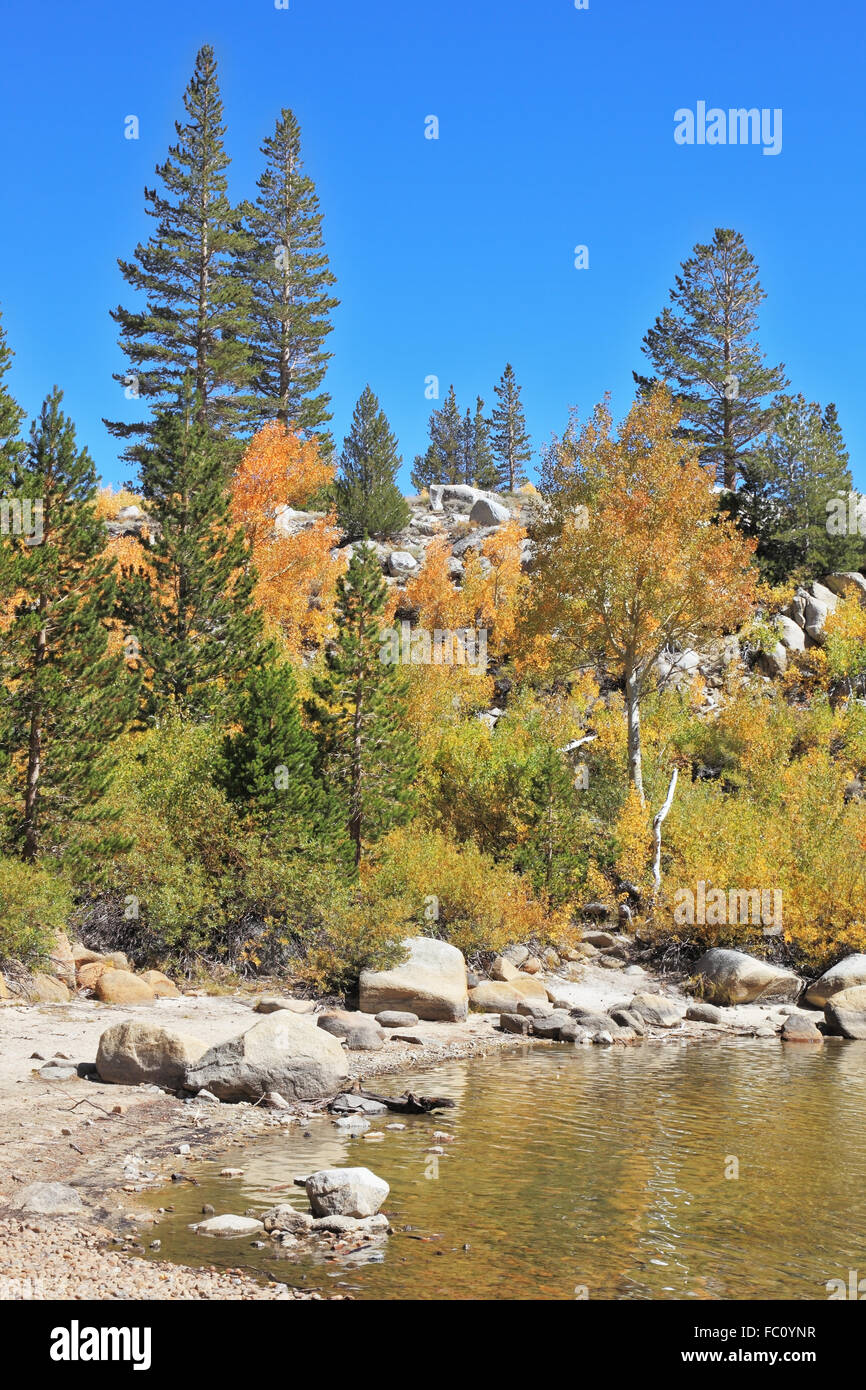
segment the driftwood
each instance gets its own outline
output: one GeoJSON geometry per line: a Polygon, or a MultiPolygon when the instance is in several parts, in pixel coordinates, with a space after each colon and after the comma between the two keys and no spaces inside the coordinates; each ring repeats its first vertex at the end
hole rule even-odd
{"type": "Polygon", "coordinates": [[[408,1091],[401,1096],[393,1097],[360,1089],[354,1093],[363,1098],[385,1104],[388,1109],[399,1113],[414,1114],[427,1114],[438,1109],[454,1107],[455,1101],[449,1098],[437,1097],[422,1097],[408,1091]]]}

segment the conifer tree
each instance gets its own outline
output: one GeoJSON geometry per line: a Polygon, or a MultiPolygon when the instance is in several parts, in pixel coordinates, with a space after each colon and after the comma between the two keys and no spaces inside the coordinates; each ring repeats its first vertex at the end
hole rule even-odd
{"type": "Polygon", "coordinates": [[[27,524],[16,533],[0,536],[0,604],[13,600],[0,648],[0,748],[6,805],[11,808],[9,834],[26,860],[33,861],[47,847],[72,850],[84,825],[105,824],[107,818],[95,807],[107,786],[112,767],[111,744],[133,715],[136,699],[135,680],[124,671],[123,653],[109,653],[109,624],[116,594],[112,562],[104,557],[105,531],[96,511],[97,476],[87,449],[78,448],[73,423],[61,410],[62,394],[55,386],[34,423],[28,448],[13,460],[8,479],[9,490],[24,509],[27,524]]]}
{"type": "Polygon", "coordinates": [[[255,578],[244,533],[229,523],[230,504],[220,450],[200,416],[196,400],[187,381],[174,408],[159,413],[141,473],[141,492],[156,526],[156,536],[139,567],[125,567],[121,589],[121,612],[138,651],[145,676],[141,716],[151,721],[172,706],[188,718],[200,722],[232,701],[236,684],[254,664],[262,620],[252,601],[255,578]]]}
{"type": "MultiPolygon", "coordinates": [[[[118,262],[125,281],[146,301],[143,307],[128,309],[118,306],[111,314],[120,327],[120,345],[129,361],[129,371],[114,378],[126,386],[128,396],[152,402],[156,410],[172,409],[186,374],[192,377],[200,422],[230,438],[242,423],[244,406],[242,390],[252,379],[247,347],[249,294],[238,271],[237,258],[247,249],[247,238],[228,199],[226,171],[230,160],[222,143],[225,131],[213,49],[204,45],[197,55],[194,75],[183,97],[187,120],[175,123],[178,140],[156,172],[162,189],[145,189],[146,211],[158,223],[148,242],[137,245],[133,261],[118,262]]],[[[114,436],[133,440],[124,457],[140,461],[152,428],[149,422],[106,422],[114,436]]]]}
{"type": "Polygon", "coordinates": [[[495,390],[498,400],[491,419],[491,441],[496,463],[496,485],[502,490],[512,491],[527,482],[526,465],[531,457],[531,446],[520,396],[521,389],[517,384],[513,368],[509,362],[495,390]]]}
{"type": "Polygon", "coordinates": [[[319,746],[321,764],[341,806],[357,866],[361,860],[364,845],[377,839],[409,817],[417,762],[415,743],[405,723],[408,680],[400,665],[382,659],[387,650],[381,623],[388,593],[374,549],[361,543],[338,585],[336,643],[327,651],[325,672],[314,679],[309,711],[319,746]]]}
{"type": "Polygon", "coordinates": [[[765,294],[758,280],[758,268],[741,235],[730,229],[716,229],[711,244],[698,244],[682,266],[666,307],[642,340],[654,377],[633,376],[644,394],[659,381],[669,386],[683,415],[681,434],[700,449],[702,461],[716,468],[718,481],[731,491],[772,423],[772,406],[767,399],[787,386],[783,365],[766,367],[757,339],[758,311],[765,294]]]}
{"type": "Polygon", "coordinates": [[[244,815],[247,823],[284,849],[290,839],[297,848],[334,834],[334,811],[327,791],[316,771],[316,742],[302,723],[296,680],[291,667],[279,661],[269,648],[243,681],[234,722],[236,726],[223,740],[219,780],[227,795],[244,815]]]}
{"type": "Polygon", "coordinates": [[[409,522],[410,510],[396,483],[396,478],[401,462],[396,439],[376,396],[368,383],[355,406],[350,432],[344,441],[339,474],[334,486],[338,522],[352,540],[367,536],[387,536],[401,530],[409,522]]]}
{"type": "Polygon", "coordinates": [[[496,487],[496,466],[490,442],[490,423],[484,416],[484,400],[477,395],[472,427],[472,485],[490,491],[496,487]]]}
{"type": "Polygon", "coordinates": [[[10,367],[13,354],[8,345],[4,329],[0,317],[0,495],[6,486],[15,459],[21,452],[24,446],[20,438],[20,432],[25,414],[6,387],[4,379],[10,367]]]}
{"type": "Polygon", "coordinates": [[[457,401],[453,383],[441,408],[431,412],[428,426],[430,443],[424,455],[417,455],[411,474],[412,483],[419,491],[432,484],[456,484],[464,481],[464,424],[457,401]]]}
{"type": "Polygon", "coordinates": [[[856,569],[863,560],[863,538],[850,532],[848,498],[853,486],[846,448],[834,405],[825,410],[799,396],[780,396],[774,403],[774,425],[761,448],[749,456],[738,498],[738,519],[744,531],[758,538],[757,557],[765,576],[774,582],[822,577],[831,571],[856,569]]]}
{"type": "Polygon", "coordinates": [[[266,163],[258,182],[259,193],[255,203],[247,206],[245,219],[250,245],[242,259],[242,273],[251,292],[250,355],[254,374],[250,421],[256,430],[271,418],[306,434],[319,434],[330,453],[331,442],[326,427],[331,417],[329,396],[321,388],[331,354],[324,346],[332,327],[330,315],[340,302],[328,292],[337,281],[330,269],[322,233],[322,217],[313,180],[302,172],[299,125],[292,111],[283,108],[274,131],[261,147],[266,163]]]}

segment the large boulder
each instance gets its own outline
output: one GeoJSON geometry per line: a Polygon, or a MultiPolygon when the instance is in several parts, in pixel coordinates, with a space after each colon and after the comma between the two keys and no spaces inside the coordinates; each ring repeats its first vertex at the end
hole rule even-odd
{"type": "Polygon", "coordinates": [[[375,1215],[390,1192],[389,1184],[365,1167],[319,1170],[306,1179],[305,1187],[314,1217],[335,1216],[365,1217],[375,1215]]]}
{"type": "Polygon", "coordinates": [[[826,576],[823,582],[824,586],[836,595],[848,598],[857,597],[861,604],[866,604],[866,579],[860,572],[840,572],[826,576]]]}
{"type": "Polygon", "coordinates": [[[508,982],[513,980],[518,977],[519,973],[517,965],[505,956],[498,956],[493,962],[490,968],[490,977],[494,980],[508,982]]]}
{"type": "Polygon", "coordinates": [[[757,999],[790,1002],[796,999],[802,986],[800,978],[795,974],[736,950],[712,947],[695,964],[694,973],[700,983],[702,995],[711,1002],[728,1005],[752,1002],[757,999]]]}
{"type": "Polygon", "coordinates": [[[806,641],[804,631],[792,618],[785,615],[778,615],[774,621],[779,630],[781,643],[790,651],[804,651],[806,641]]]}
{"type": "Polygon", "coordinates": [[[426,937],[412,937],[403,941],[408,955],[405,962],[385,971],[362,970],[359,985],[359,1004],[362,1012],[372,1014],[387,1010],[407,1010],[428,1021],[463,1021],[468,1013],[468,997],[465,959],[457,948],[445,942],[426,937]]]}
{"type": "Polygon", "coordinates": [[[836,995],[826,1006],[824,1011],[827,1031],[834,1035],[856,1040],[866,1040],[866,1008],[850,1009],[839,1006],[836,1001],[840,996],[836,995]]]}
{"type": "Polygon", "coordinates": [[[418,563],[409,551],[393,550],[388,557],[388,569],[391,576],[398,578],[405,578],[414,575],[418,568],[418,563]]]}
{"type": "Polygon", "coordinates": [[[98,999],[105,1003],[118,1004],[132,1004],[152,1002],[156,997],[155,991],[146,981],[126,970],[118,970],[110,968],[100,975],[95,984],[94,991],[98,999]]]}
{"type": "MultiPolygon", "coordinates": [[[[520,1003],[524,1001],[524,995],[516,989],[514,983],[499,981],[483,981],[468,992],[469,1003],[474,1011],[505,1014],[516,1014],[520,1003]]],[[[544,995],[545,1001],[547,996],[545,990],[544,995]]]]}
{"type": "Polygon", "coordinates": [[[130,1021],[112,1026],[101,1035],[96,1060],[97,1073],[104,1082],[125,1085],[153,1084],[175,1090],[182,1086],[188,1068],[208,1050],[208,1044],[195,1037],[144,1022],[130,1021]]]}
{"type": "Polygon", "coordinates": [[[469,520],[483,526],[497,525],[507,522],[510,518],[510,510],[500,502],[491,498],[481,497],[473,504],[469,516],[469,520]]]}
{"type": "Polygon", "coordinates": [[[104,961],[85,962],[78,968],[76,977],[77,985],[82,989],[93,990],[101,977],[111,967],[104,961]]]}
{"type": "Polygon", "coordinates": [[[242,1035],[213,1046],[188,1068],[184,1083],[186,1089],[194,1091],[206,1089],[222,1101],[258,1100],[270,1091],[276,1091],[289,1100],[317,1100],[341,1090],[348,1075],[348,1068],[343,1048],[338,1040],[308,1019],[284,1010],[263,1017],[242,1035]]]}
{"type": "Polygon", "coordinates": [[[76,986],[76,969],[70,941],[64,932],[58,932],[49,955],[49,959],[52,973],[64,983],[69,989],[74,990],[76,986]]]}
{"type": "Polygon", "coordinates": [[[23,987],[28,1003],[41,1003],[68,1002],[71,996],[68,988],[62,981],[46,974],[38,973],[31,976],[26,982],[23,987]]]}
{"type": "Polygon", "coordinates": [[[636,993],[627,1009],[635,1013],[646,1023],[658,1027],[669,1028],[675,1026],[684,1019],[686,1012],[686,1005],[659,995],[646,992],[636,993]]]}
{"type": "Polygon", "coordinates": [[[804,997],[804,1002],[822,1009],[833,996],[853,987],[866,985],[866,954],[853,954],[838,962],[807,988],[804,997]]]}

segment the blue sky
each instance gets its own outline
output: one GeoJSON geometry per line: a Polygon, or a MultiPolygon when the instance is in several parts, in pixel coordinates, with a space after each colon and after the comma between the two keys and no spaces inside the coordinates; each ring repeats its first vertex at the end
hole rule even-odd
{"type": "Polygon", "coordinates": [[[292,106],[301,122],[307,171],[317,182],[339,297],[329,379],[338,441],[366,381],[376,390],[400,440],[406,473],[426,437],[425,377],[455,384],[463,408],[480,392],[487,401],[507,359],[515,366],[536,448],[564,424],[571,404],[586,412],[609,389],[617,416],[628,407],[642,336],[664,304],[679,263],[719,225],[737,228],[758,261],[766,292],[761,337],[767,359],[785,361],[794,391],[838,406],[858,484],[866,486],[866,405],[864,401],[864,146],[862,0],[729,0],[721,6],[686,0],[593,0],[580,12],[571,0],[293,0],[281,11],[269,0],[151,0],[135,7],[97,0],[79,6],[47,0],[37,5],[5,5],[0,137],[4,192],[0,228],[0,305],[15,358],[11,387],[31,414],[55,381],[104,478],[118,484],[128,473],[100,419],[125,409],[111,372],[124,368],[108,308],[131,300],[115,263],[149,233],[142,192],[167,149],[199,44],[215,47],[227,122],[232,197],[252,196],[260,165],[259,146],[282,106],[292,106]],[[679,146],[673,140],[675,109],[707,106],[783,108],[783,151],[766,157],[758,146],[679,146]],[[140,119],[140,140],[124,140],[124,117],[140,119]],[[589,270],[573,268],[577,244],[589,247],[589,270]],[[441,122],[438,141],[424,139],[425,116],[441,122]]]}

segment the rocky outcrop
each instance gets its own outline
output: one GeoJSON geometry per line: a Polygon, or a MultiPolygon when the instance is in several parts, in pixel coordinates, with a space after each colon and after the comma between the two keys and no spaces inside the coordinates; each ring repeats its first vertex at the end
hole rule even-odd
{"type": "Polygon", "coordinates": [[[368,1014],[376,1014],[385,1010],[409,1011],[426,1021],[462,1021],[467,1017],[469,1002],[466,980],[466,965],[462,952],[448,943],[426,937],[405,938],[403,944],[408,956],[403,963],[384,971],[361,971],[359,986],[359,1002],[361,1011],[368,1014]]]}
{"type": "Polygon", "coordinates": [[[270,1091],[276,1091],[289,1100],[317,1100],[341,1090],[348,1075],[346,1058],[340,1042],[309,1019],[281,1010],[263,1018],[240,1036],[214,1046],[188,1068],[184,1081],[185,1090],[208,1090],[221,1101],[258,1100],[270,1091]]]}
{"type": "Polygon", "coordinates": [[[152,1084],[175,1090],[181,1087],[189,1067],[207,1052],[207,1044],[198,1038],[143,1022],[132,1021],[114,1025],[101,1035],[96,1060],[97,1073],[104,1082],[126,1085],[152,1084]]]}
{"type": "Polygon", "coordinates": [[[752,1002],[759,999],[789,1002],[796,999],[802,987],[802,980],[793,973],[734,949],[710,948],[694,966],[694,974],[702,995],[712,1003],[728,1005],[752,1002]]]}

